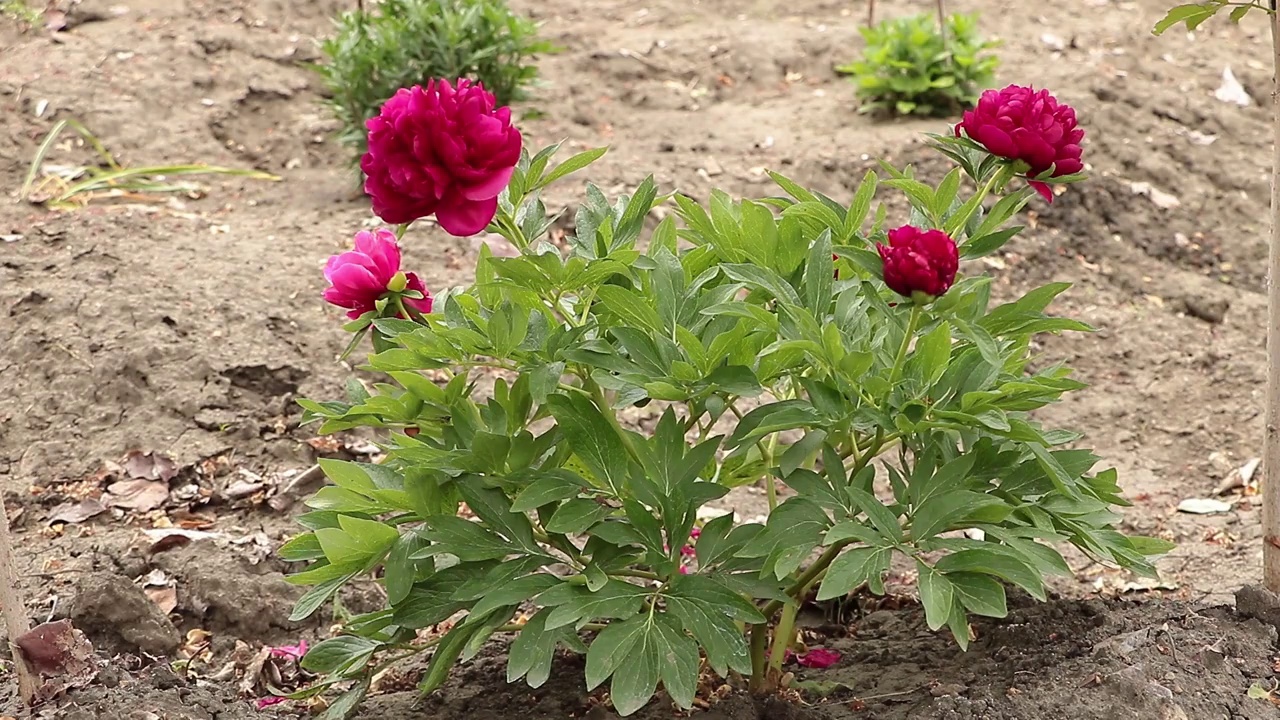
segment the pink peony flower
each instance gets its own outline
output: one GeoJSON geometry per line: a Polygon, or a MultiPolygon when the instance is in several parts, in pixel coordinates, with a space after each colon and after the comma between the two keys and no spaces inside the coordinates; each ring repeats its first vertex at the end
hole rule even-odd
{"type": "Polygon", "coordinates": [[[471,236],[485,229],[496,213],[498,195],[507,185],[521,153],[522,136],[511,124],[511,110],[497,105],[493,94],[463,78],[455,86],[442,79],[429,81],[426,87],[416,86],[400,90],[383,105],[379,115],[367,121],[368,149],[360,164],[366,176],[365,191],[371,197],[374,212],[388,223],[401,224],[434,214],[441,227],[455,236],[471,236]]]}
{"type": "Polygon", "coordinates": [[[274,647],[270,649],[270,656],[280,658],[290,658],[296,660],[301,660],[308,650],[308,644],[304,638],[298,644],[274,647]]]}
{"type": "Polygon", "coordinates": [[[958,268],[958,250],[954,241],[942,231],[934,229],[926,230],[906,225],[888,232],[889,245],[876,245],[884,266],[884,282],[895,292],[910,298],[916,291],[934,297],[945,294],[953,284],[958,268]]]}
{"type": "Polygon", "coordinates": [[[839,662],[842,656],[840,652],[823,648],[816,648],[797,656],[798,663],[804,667],[816,669],[825,669],[831,667],[839,662]]]}
{"type": "MultiPolygon", "coordinates": [[[[1028,177],[1034,177],[1052,168],[1054,177],[1077,173],[1083,169],[1081,143],[1085,131],[1078,127],[1075,110],[1068,105],[1059,103],[1047,90],[1011,85],[1001,90],[989,90],[983,93],[974,109],[966,112],[954,131],[957,137],[963,132],[994,155],[1012,160],[1021,160],[1029,165],[1028,177]]],[[[1031,180],[1031,184],[1047,201],[1052,202],[1052,194],[1047,184],[1031,180]]]]}
{"type": "Polygon", "coordinates": [[[324,299],[330,303],[348,309],[348,316],[353,319],[375,309],[375,302],[391,291],[416,290],[424,295],[423,299],[404,298],[405,305],[425,314],[431,312],[432,300],[423,283],[414,273],[405,273],[399,280],[401,257],[395,234],[386,228],[380,228],[374,231],[362,231],[356,234],[354,244],[356,249],[328,258],[323,275],[332,285],[323,292],[324,299]],[[400,280],[404,283],[400,288],[392,289],[400,280]]]}

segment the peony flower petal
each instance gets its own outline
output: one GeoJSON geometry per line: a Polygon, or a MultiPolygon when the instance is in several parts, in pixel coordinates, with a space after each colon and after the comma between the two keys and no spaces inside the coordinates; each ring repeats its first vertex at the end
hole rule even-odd
{"type": "Polygon", "coordinates": [[[972,130],[972,137],[994,154],[1002,157],[1017,158],[1018,146],[1006,131],[995,124],[983,124],[972,130]]]}
{"type": "Polygon", "coordinates": [[[425,297],[421,299],[406,298],[402,299],[405,305],[418,311],[423,314],[431,314],[433,306],[433,299],[422,280],[414,273],[406,273],[406,289],[421,292],[425,297]]]}
{"type": "Polygon", "coordinates": [[[1029,184],[1046,202],[1051,203],[1053,202],[1053,194],[1051,188],[1047,183],[1039,181],[1029,181],[1029,184]]]}
{"type": "Polygon", "coordinates": [[[472,186],[459,188],[462,196],[468,200],[477,201],[497,197],[509,182],[513,172],[513,168],[505,168],[472,186]]]}
{"type": "Polygon", "coordinates": [[[842,658],[842,654],[838,651],[822,648],[815,648],[803,654],[797,656],[798,663],[804,667],[815,669],[826,669],[831,667],[838,663],[842,658]]]}
{"type": "Polygon", "coordinates": [[[401,256],[394,232],[385,228],[379,228],[374,231],[362,231],[357,233],[355,237],[355,246],[357,252],[365,254],[372,262],[371,270],[378,281],[385,288],[390,279],[400,270],[401,256]]]}
{"type": "Polygon", "coordinates": [[[460,197],[456,198],[446,198],[436,212],[437,221],[444,230],[457,237],[467,237],[477,234],[485,229],[495,216],[498,204],[497,197],[482,200],[472,201],[460,197]]]}

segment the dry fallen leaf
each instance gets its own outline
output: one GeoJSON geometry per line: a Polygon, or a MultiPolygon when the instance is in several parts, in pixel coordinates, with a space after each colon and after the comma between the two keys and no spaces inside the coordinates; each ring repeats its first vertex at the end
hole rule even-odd
{"type": "Polygon", "coordinates": [[[1180,512],[1195,514],[1213,514],[1229,512],[1233,509],[1233,504],[1219,500],[1208,498],[1189,498],[1180,502],[1176,509],[1180,512]]]}
{"type": "Polygon", "coordinates": [[[144,591],[148,598],[160,608],[166,615],[174,611],[177,606],[177,599],[176,588],[171,586],[166,586],[162,587],[148,587],[144,591]]]}
{"type": "Polygon", "coordinates": [[[195,540],[224,538],[223,534],[196,530],[189,530],[176,528],[143,529],[143,533],[151,542],[149,552],[153,554],[189,544],[195,540]]]}
{"type": "Polygon", "coordinates": [[[123,467],[130,477],[138,479],[161,480],[167,482],[177,475],[178,469],[175,463],[168,457],[149,452],[130,451],[123,462],[123,467]]]}
{"type": "Polygon", "coordinates": [[[34,671],[46,679],[37,692],[37,701],[43,701],[53,697],[70,687],[82,687],[92,682],[97,673],[97,665],[93,648],[83,633],[73,627],[69,619],[41,624],[14,641],[34,671]]]}
{"type": "Polygon", "coordinates": [[[98,500],[94,498],[87,498],[78,503],[65,503],[53,509],[48,520],[48,524],[67,523],[80,523],[106,511],[106,507],[98,500]]]}
{"type": "Polygon", "coordinates": [[[1252,98],[1237,79],[1228,65],[1223,72],[1222,84],[1214,93],[1215,97],[1220,101],[1246,107],[1252,104],[1252,98]]]}
{"type": "Polygon", "coordinates": [[[1144,182],[1134,182],[1130,184],[1131,191],[1136,194],[1143,195],[1149,198],[1158,207],[1162,209],[1173,209],[1178,207],[1182,204],[1177,197],[1153,187],[1150,183],[1144,182]]]}
{"type": "Polygon", "coordinates": [[[103,500],[108,506],[144,512],[150,511],[161,507],[169,499],[169,489],[167,481],[155,481],[139,478],[115,482],[109,486],[103,500]]]}

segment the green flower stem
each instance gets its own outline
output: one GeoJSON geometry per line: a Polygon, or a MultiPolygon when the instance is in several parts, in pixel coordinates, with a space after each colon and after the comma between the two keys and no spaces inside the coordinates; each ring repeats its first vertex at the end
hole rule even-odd
{"type": "Polygon", "coordinates": [[[908,351],[919,325],[923,309],[921,305],[913,303],[911,312],[906,330],[889,377],[889,389],[882,400],[882,405],[886,405],[894,385],[898,380],[904,365],[908,351]]]}
{"type": "Polygon", "coordinates": [[[426,323],[421,313],[410,309],[405,305],[403,296],[397,294],[394,297],[394,302],[400,314],[407,319],[411,319],[415,321],[426,323]]]}
{"type": "MultiPolygon", "coordinates": [[[[845,540],[832,545],[815,561],[785,593],[797,602],[801,599],[799,595],[802,591],[806,591],[813,581],[822,573],[847,545],[851,544],[853,540],[845,540]]],[[[761,612],[767,619],[773,617],[784,605],[784,601],[774,600],[764,606],[761,612]]]]}
{"type": "Polygon", "coordinates": [[[766,654],[768,647],[768,627],[767,623],[752,625],[750,636],[750,653],[752,665],[752,674],[749,685],[751,691],[759,692],[764,689],[765,671],[767,666],[766,661],[766,654]]]}
{"type": "Polygon", "coordinates": [[[494,221],[500,234],[512,243],[522,254],[526,253],[529,248],[529,242],[522,230],[504,210],[499,209],[494,221]]]}
{"type": "Polygon", "coordinates": [[[799,600],[787,603],[783,607],[781,617],[774,630],[768,663],[768,671],[771,675],[780,676],[782,666],[785,660],[786,651],[794,640],[796,631],[795,622],[799,606],[799,600]]]}
{"type": "Polygon", "coordinates": [[[582,305],[582,311],[577,324],[579,326],[584,325],[588,318],[592,304],[597,293],[597,288],[593,286],[584,297],[580,297],[579,300],[582,305]]]}
{"type": "Polygon", "coordinates": [[[968,208],[954,227],[958,228],[957,233],[965,228],[970,220],[980,207],[987,196],[994,190],[1007,184],[1013,175],[1011,165],[1005,165],[992,175],[984,185],[979,189],[976,202],[967,205],[968,208]]]}
{"type": "Polygon", "coordinates": [[[768,506],[770,512],[774,511],[777,506],[777,497],[776,478],[772,471],[772,467],[779,437],[778,433],[774,433],[766,447],[762,447],[764,464],[768,506]]]}

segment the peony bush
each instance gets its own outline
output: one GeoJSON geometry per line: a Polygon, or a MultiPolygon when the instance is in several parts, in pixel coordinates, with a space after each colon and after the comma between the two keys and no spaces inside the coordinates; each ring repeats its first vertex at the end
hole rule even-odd
{"type": "Polygon", "coordinates": [[[511,637],[506,678],[536,687],[548,680],[557,652],[585,653],[586,690],[608,685],[609,701],[624,716],[644,706],[658,690],[687,709],[710,674],[767,693],[783,685],[789,661],[822,668],[839,656],[802,647],[794,623],[801,604],[861,592],[882,593],[894,558],[913,568],[926,622],[966,647],[974,637],[971,616],[1004,617],[1008,586],[1043,600],[1046,576],[1070,572],[1056,545],[1069,542],[1098,561],[1153,575],[1149,557],[1171,548],[1165,541],[1119,534],[1116,508],[1125,505],[1115,476],[1067,430],[1040,426],[1032,412],[1082,386],[1062,364],[1030,363],[1036,334],[1090,329],[1045,309],[1068,285],[1053,283],[993,306],[990,277],[960,274],[960,262],[995,252],[1021,229],[1009,223],[1037,193],[1028,183],[1059,185],[1079,181],[1081,132],[1070,109],[1044,91],[1013,87],[989,93],[953,132],[931,136],[933,145],[957,164],[935,187],[893,167],[868,174],[847,204],[774,174],[781,195],[754,201],[715,191],[704,204],[680,194],[661,195],[651,177],[612,200],[589,182],[566,248],[550,243],[542,189],[588,167],[604,150],[589,151],[553,165],[558,146],[525,152],[507,114],[480,86],[440,81],[400,92],[370,124],[370,150],[362,162],[376,213],[399,227],[357,235],[356,249],[328,261],[326,299],[357,316],[347,327],[374,343],[365,368],[386,378],[369,389],[354,382],[348,400],[302,403],[323,434],[361,427],[384,430],[382,463],[321,462],[331,482],[307,501],[303,532],[279,550],[284,560],[309,563],[290,580],[309,587],[293,618],[307,618],[347,582],[373,576],[386,591],[386,608],[346,620],[340,635],[309,648],[301,664],[324,678],[295,698],[339,688],[330,718],[353,713],[377,672],[414,655],[431,652],[418,687],[429,693],[497,634],[511,637]],[[499,257],[482,247],[472,285],[429,292],[401,267],[397,243],[411,224],[431,213],[447,232],[493,232],[515,247],[516,257],[499,257]],[[770,510],[764,523],[710,510],[732,487],[763,484],[770,510]],[[906,196],[909,214],[873,204],[885,191],[906,196]],[[676,212],[651,224],[650,211],[668,202],[676,212]]]}

